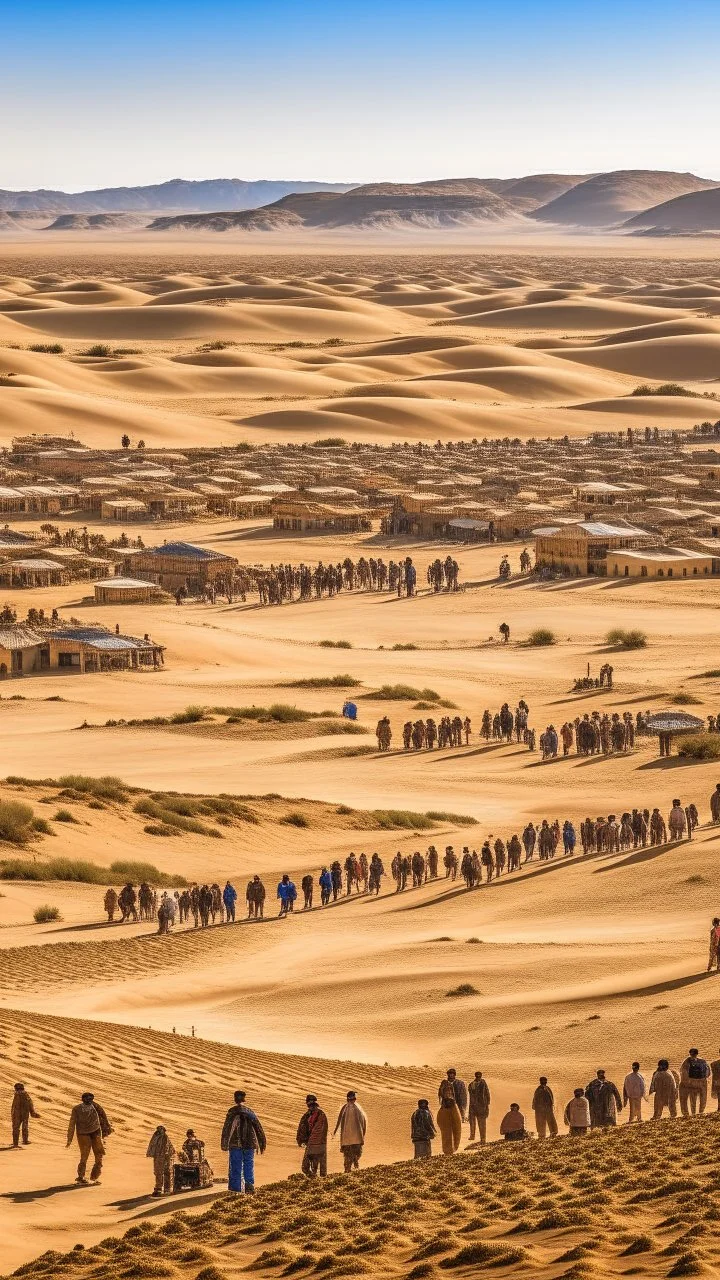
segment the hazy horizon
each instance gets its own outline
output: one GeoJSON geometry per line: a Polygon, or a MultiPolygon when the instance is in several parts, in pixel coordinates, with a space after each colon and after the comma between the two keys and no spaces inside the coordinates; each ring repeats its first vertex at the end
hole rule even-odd
{"type": "Polygon", "coordinates": [[[149,6],[134,0],[99,11],[86,0],[69,0],[59,6],[41,0],[31,9],[6,13],[0,108],[14,123],[4,151],[0,186],[13,190],[47,188],[71,191],[223,176],[326,182],[417,181],[456,176],[510,177],[542,172],[582,173],[636,168],[690,171],[713,178],[719,169],[713,128],[719,97],[714,77],[702,74],[702,53],[720,37],[720,8],[709,0],[697,0],[690,15],[665,1],[587,3],[581,10],[564,0],[516,0],[508,6],[464,0],[349,3],[339,12],[324,1],[271,0],[262,6],[224,0],[204,9],[186,0],[149,6]]]}

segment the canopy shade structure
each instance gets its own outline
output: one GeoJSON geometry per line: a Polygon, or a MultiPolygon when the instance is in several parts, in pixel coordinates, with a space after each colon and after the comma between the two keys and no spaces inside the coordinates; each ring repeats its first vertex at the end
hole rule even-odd
{"type": "Polygon", "coordinates": [[[644,720],[646,730],[655,735],[683,732],[692,732],[704,729],[706,723],[701,719],[695,716],[679,710],[671,709],[652,714],[644,720]]]}

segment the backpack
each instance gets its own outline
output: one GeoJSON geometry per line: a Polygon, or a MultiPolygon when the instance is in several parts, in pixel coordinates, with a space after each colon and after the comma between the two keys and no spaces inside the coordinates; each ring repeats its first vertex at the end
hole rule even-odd
{"type": "Polygon", "coordinates": [[[705,1063],[698,1058],[695,1059],[691,1059],[688,1068],[688,1079],[705,1079],[705,1063]]]}

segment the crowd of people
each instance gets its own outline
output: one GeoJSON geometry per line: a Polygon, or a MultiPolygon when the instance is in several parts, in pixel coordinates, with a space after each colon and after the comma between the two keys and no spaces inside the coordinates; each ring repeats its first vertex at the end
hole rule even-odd
{"type": "MultiPolygon", "coordinates": [[[[720,1110],[720,1057],[710,1062],[693,1046],[678,1068],[672,1067],[667,1057],[660,1058],[648,1081],[636,1060],[619,1086],[607,1076],[606,1069],[599,1069],[586,1085],[578,1085],[559,1112],[553,1087],[546,1075],[540,1076],[530,1102],[534,1128],[529,1126],[519,1103],[513,1101],[498,1123],[501,1141],[556,1138],[562,1122],[573,1139],[614,1128],[625,1111],[628,1125],[644,1122],[643,1104],[652,1103],[652,1120],[678,1116],[704,1115],[710,1094],[720,1110]]],[[[433,1156],[433,1142],[439,1137],[443,1155],[453,1155],[461,1147],[464,1123],[469,1125],[469,1142],[486,1145],[493,1093],[483,1071],[476,1070],[469,1084],[460,1078],[455,1068],[449,1068],[437,1089],[437,1111],[433,1114],[429,1098],[421,1098],[409,1117],[409,1139],[415,1160],[433,1156]]],[[[328,1143],[338,1135],[345,1174],[358,1170],[368,1137],[368,1121],[355,1090],[349,1089],[330,1134],[330,1122],[315,1093],[307,1093],[294,1138],[302,1153],[300,1170],[308,1179],[328,1175],[328,1143]]],[[[153,1162],[153,1196],[213,1185],[213,1172],[205,1156],[205,1144],[190,1128],[177,1151],[165,1126],[160,1123],[150,1137],[146,1154],[153,1162]]],[[[267,1137],[258,1113],[248,1105],[246,1091],[238,1089],[224,1119],[219,1146],[228,1156],[228,1189],[231,1194],[255,1193],[255,1159],[266,1151],[267,1137]]],[[[75,1140],[78,1150],[76,1185],[98,1184],[106,1152],[105,1143],[114,1130],[104,1108],[89,1090],[70,1112],[66,1143],[68,1149],[75,1140]],[[87,1165],[93,1156],[88,1179],[87,1165]]],[[[30,1144],[30,1120],[41,1118],[25,1085],[16,1083],[11,1101],[11,1129],[13,1149],[30,1144]]]]}
{"type": "MultiPolygon", "coordinates": [[[[260,606],[281,605],[288,602],[335,597],[344,591],[373,591],[394,593],[398,596],[414,596],[417,588],[417,569],[411,557],[386,562],[380,557],[360,556],[356,561],[347,556],[342,562],[309,564],[274,564],[236,567],[231,573],[218,575],[204,587],[203,600],[212,604],[224,597],[230,604],[238,600],[245,603],[250,595],[257,595],[260,606]]],[[[434,592],[450,592],[459,590],[459,564],[449,555],[443,560],[438,558],[427,567],[427,582],[434,592]]],[[[188,588],[181,586],[175,592],[176,603],[180,606],[189,595],[188,588]]]]}
{"type": "MultiPolygon", "coordinates": [[[[621,815],[589,816],[577,824],[569,818],[531,822],[509,836],[490,834],[478,849],[465,845],[460,853],[451,845],[446,846],[442,859],[445,878],[453,882],[460,876],[469,891],[511,873],[537,858],[541,862],[553,860],[562,848],[562,857],[573,857],[579,842],[583,855],[631,851],[691,839],[700,821],[697,805],[674,798],[666,819],[659,807],[626,809],[621,815]]],[[[186,886],[173,892],[156,890],[144,881],[137,890],[128,881],[119,892],[108,887],[102,902],[110,924],[120,912],[120,923],[157,920],[159,933],[168,933],[176,922],[199,928],[236,921],[238,892],[229,879],[222,890],[218,883],[186,886]]],[[[322,867],[318,877],[307,871],[300,880],[303,912],[314,909],[317,889],[320,907],[359,894],[379,895],[386,872],[381,855],[350,852],[342,862],[338,859],[322,867]]],[[[419,849],[410,854],[398,851],[389,865],[397,893],[439,878],[440,854],[432,843],[423,855],[419,849]]],[[[259,874],[252,875],[244,891],[248,920],[264,919],[267,890],[259,874]]],[[[277,882],[276,895],[279,917],[294,913],[299,897],[297,886],[287,872],[277,882]]],[[[711,823],[720,825],[720,782],[710,796],[711,823]]]]}

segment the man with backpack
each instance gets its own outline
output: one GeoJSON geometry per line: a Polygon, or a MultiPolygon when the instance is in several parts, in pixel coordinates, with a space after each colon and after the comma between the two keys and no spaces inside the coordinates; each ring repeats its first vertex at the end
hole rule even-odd
{"type": "Polygon", "coordinates": [[[679,1098],[683,1116],[696,1113],[703,1114],[706,1108],[708,1091],[708,1080],[711,1075],[711,1069],[707,1061],[699,1056],[698,1048],[691,1048],[686,1059],[681,1064],[681,1077],[679,1089],[679,1098]]]}

